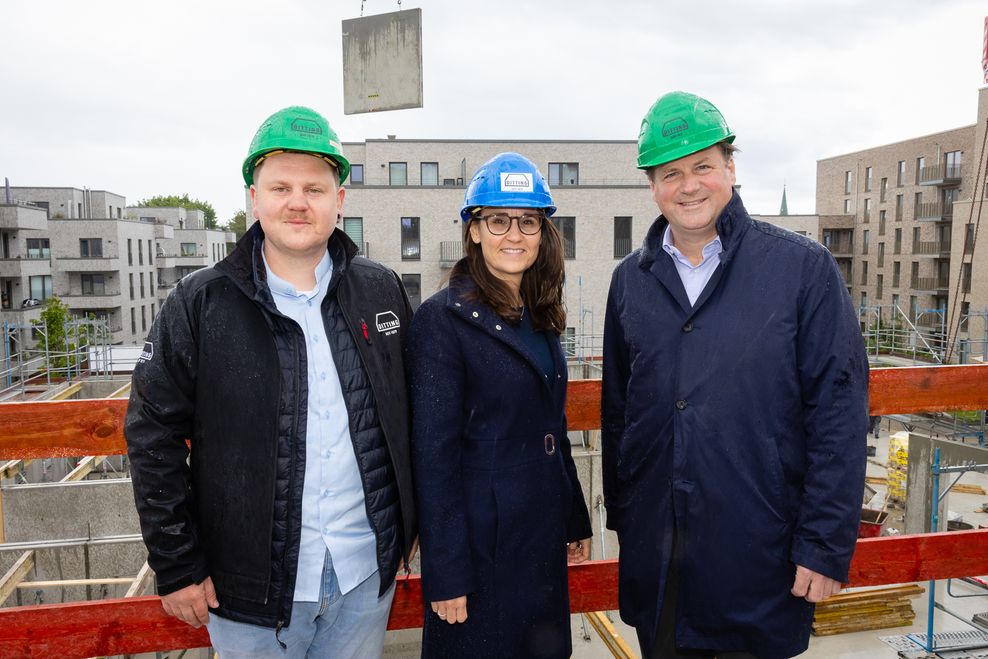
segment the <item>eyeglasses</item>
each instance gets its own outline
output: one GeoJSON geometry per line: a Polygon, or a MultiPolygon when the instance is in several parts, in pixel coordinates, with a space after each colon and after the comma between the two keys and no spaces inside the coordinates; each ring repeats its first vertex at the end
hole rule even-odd
{"type": "Polygon", "coordinates": [[[493,214],[481,216],[476,216],[478,220],[485,220],[489,232],[493,235],[505,235],[510,229],[512,220],[516,220],[520,232],[526,235],[534,235],[540,232],[544,220],[544,216],[540,214],[531,214],[527,213],[517,216],[512,216],[505,213],[493,213],[493,214]]]}

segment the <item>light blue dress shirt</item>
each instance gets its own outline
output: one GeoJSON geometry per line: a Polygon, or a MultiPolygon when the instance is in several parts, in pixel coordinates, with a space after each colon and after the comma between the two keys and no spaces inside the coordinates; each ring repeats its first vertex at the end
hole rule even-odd
{"type": "Polygon", "coordinates": [[[315,269],[317,285],[314,291],[299,292],[289,283],[273,273],[265,260],[268,284],[278,311],[299,324],[305,337],[308,391],[306,429],[306,463],[302,500],[302,527],[294,601],[318,601],[327,549],[330,553],[341,593],[346,594],[377,571],[375,537],[367,517],[364,493],[349,428],[349,420],[336,367],[327,337],[321,309],[332,275],[332,260],[328,251],[315,269]]]}
{"type": "Polygon", "coordinates": [[[671,256],[684,286],[691,306],[696,302],[720,262],[720,254],[723,250],[719,235],[702,248],[702,261],[696,266],[678,249],[672,243],[671,228],[668,224],[663,234],[662,248],[671,256]]]}

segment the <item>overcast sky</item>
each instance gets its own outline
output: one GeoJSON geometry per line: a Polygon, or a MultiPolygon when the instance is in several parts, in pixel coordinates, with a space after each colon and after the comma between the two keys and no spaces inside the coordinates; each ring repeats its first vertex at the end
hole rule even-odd
{"type": "MultiPolygon", "coordinates": [[[[360,0],[237,1],[173,0],[166,2],[6,0],[0,10],[0,177],[9,177],[12,185],[86,187],[124,194],[130,204],[150,195],[187,193],[213,203],[222,223],[244,204],[239,167],[257,125],[274,110],[292,104],[310,105],[325,114],[345,142],[396,134],[400,138],[636,139],[640,119],[657,96],[677,88],[695,92],[716,103],[739,138],[738,179],[747,208],[754,213],[777,213],[785,181],[790,213],[814,213],[816,159],[975,123],[981,75],[981,49],[987,4],[982,0],[749,0],[745,2],[632,0],[487,0],[404,0],[401,7],[423,9],[424,109],[343,116],[341,20],[359,16],[360,0]]],[[[366,0],[365,16],[397,10],[397,1],[366,0]]]]}

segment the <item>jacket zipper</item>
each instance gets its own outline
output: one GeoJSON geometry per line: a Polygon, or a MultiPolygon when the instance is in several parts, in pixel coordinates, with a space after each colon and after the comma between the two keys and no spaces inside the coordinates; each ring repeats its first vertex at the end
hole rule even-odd
{"type": "Polygon", "coordinates": [[[279,637],[280,631],[285,624],[287,605],[294,593],[288,593],[287,580],[289,569],[287,563],[287,554],[290,546],[291,528],[293,511],[296,444],[299,418],[300,384],[299,352],[298,333],[297,331],[293,342],[295,371],[295,405],[292,428],[292,444],[290,454],[289,489],[286,504],[286,530],[287,534],[282,559],[282,600],[276,627],[276,639],[282,648],[287,648],[279,637]]]}

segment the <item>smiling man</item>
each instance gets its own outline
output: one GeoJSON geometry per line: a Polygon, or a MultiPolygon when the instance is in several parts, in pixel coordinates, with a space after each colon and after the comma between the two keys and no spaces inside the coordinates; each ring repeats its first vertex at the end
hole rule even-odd
{"type": "Polygon", "coordinates": [[[411,312],[396,273],[357,255],[358,247],[336,227],[341,217],[349,165],[337,137],[323,116],[305,107],[289,107],[267,118],[255,135],[241,171],[253,199],[255,222],[224,261],[183,278],[166,300],[151,329],[144,355],[135,368],[125,431],[142,530],[165,611],[195,627],[207,624],[213,647],[225,658],[380,656],[399,563],[410,560],[416,527],[410,472],[408,410],[401,349],[411,312]]]}
{"type": "Polygon", "coordinates": [[[650,227],[643,246],[624,259],[613,274],[605,319],[602,410],[603,481],[608,524],[620,541],[619,595],[622,618],[637,629],[643,657],[784,658],[806,650],[815,603],[839,590],[847,575],[856,540],[865,467],[868,367],[861,335],[846,287],[830,253],[815,241],[750,218],[735,190],[734,134],[713,104],[692,94],[675,91],[658,99],[640,125],[638,168],[646,170],[650,190],[661,214],[650,227]]]}

